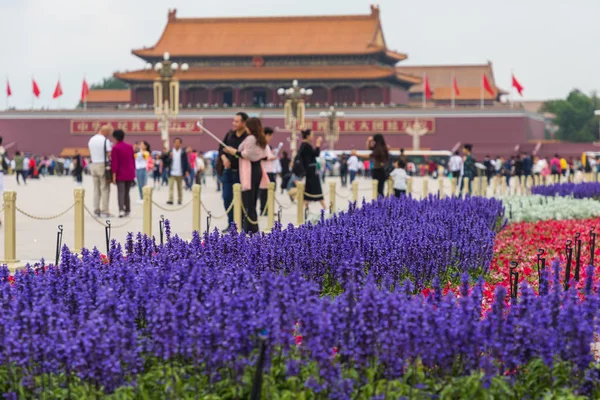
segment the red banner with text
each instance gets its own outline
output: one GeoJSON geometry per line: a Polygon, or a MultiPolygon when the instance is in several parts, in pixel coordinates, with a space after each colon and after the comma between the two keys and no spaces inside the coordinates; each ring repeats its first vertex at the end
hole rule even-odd
{"type": "MultiPolygon", "coordinates": [[[[70,130],[71,134],[96,134],[103,125],[109,125],[116,129],[122,129],[128,134],[158,134],[161,130],[161,126],[160,121],[150,119],[148,120],[70,120],[70,130]]],[[[174,120],[169,122],[169,131],[174,133],[185,134],[199,134],[203,132],[197,125],[197,120],[174,120]]]]}
{"type": "MultiPolygon", "coordinates": [[[[359,134],[394,133],[398,134],[409,133],[410,129],[418,126],[426,128],[429,133],[435,132],[435,121],[433,118],[419,119],[415,118],[403,119],[371,119],[343,118],[338,121],[340,129],[340,134],[346,133],[353,134],[359,134]]],[[[308,119],[306,122],[306,127],[310,128],[315,132],[325,132],[329,121],[322,119],[308,119]]]]}

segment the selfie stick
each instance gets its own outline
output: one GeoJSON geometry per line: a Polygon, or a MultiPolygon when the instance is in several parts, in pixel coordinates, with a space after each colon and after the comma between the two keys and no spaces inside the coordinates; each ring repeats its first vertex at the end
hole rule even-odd
{"type": "MultiPolygon", "coordinates": [[[[225,147],[229,147],[215,135],[209,130],[202,125],[200,121],[199,120],[196,124],[196,125],[210,136],[222,146],[225,147]]],[[[234,155],[235,158],[239,157],[236,155],[234,155]]]]}

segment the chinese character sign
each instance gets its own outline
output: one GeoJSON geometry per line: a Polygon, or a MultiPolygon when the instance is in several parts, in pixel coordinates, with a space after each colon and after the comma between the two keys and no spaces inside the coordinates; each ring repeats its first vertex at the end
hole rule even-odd
{"type": "MultiPolygon", "coordinates": [[[[116,129],[121,129],[130,134],[159,134],[161,130],[161,126],[158,121],[151,119],[145,120],[138,119],[134,120],[70,120],[70,132],[73,134],[93,134],[98,132],[101,126],[105,125],[109,125],[116,129]]],[[[169,122],[169,131],[173,133],[186,134],[199,134],[203,132],[196,124],[197,120],[182,120],[178,119],[169,122]]]]}
{"type": "MultiPolygon", "coordinates": [[[[424,125],[429,133],[435,132],[435,120],[431,118],[421,119],[412,118],[406,119],[349,119],[347,118],[338,120],[339,126],[340,134],[351,133],[355,134],[357,133],[374,134],[379,133],[402,134],[406,134],[415,123],[424,125]]],[[[326,122],[320,119],[307,120],[307,125],[315,132],[325,132],[326,122]]]]}

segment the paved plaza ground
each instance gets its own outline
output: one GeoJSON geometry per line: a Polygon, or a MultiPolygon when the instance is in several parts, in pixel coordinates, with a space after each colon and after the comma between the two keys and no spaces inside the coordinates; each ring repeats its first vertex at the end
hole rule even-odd
{"type": "MultiPolygon", "coordinates": [[[[62,224],[64,228],[64,244],[74,247],[74,210],[70,209],[58,218],[50,220],[33,219],[17,211],[16,247],[17,257],[21,262],[36,262],[42,257],[54,263],[55,254],[57,225],[62,224]]],[[[15,190],[17,194],[17,208],[29,214],[40,217],[47,217],[59,214],[74,204],[73,191],[77,186],[71,177],[49,177],[29,181],[27,186],[17,186],[14,175],[5,177],[5,190],[15,190]]],[[[153,235],[158,236],[160,215],[171,221],[172,233],[188,239],[192,236],[192,208],[191,204],[180,211],[165,211],[153,206],[153,235]]],[[[139,198],[137,187],[131,190],[132,206],[132,216],[127,219],[112,218],[110,222],[113,226],[112,237],[120,241],[125,240],[127,232],[137,233],[142,230],[142,205],[136,203],[139,198]]],[[[224,215],[224,210],[221,193],[216,191],[216,180],[210,176],[202,188],[201,199],[207,209],[216,216],[224,215]]],[[[85,212],[85,246],[89,248],[96,246],[104,253],[106,248],[104,227],[85,212]]],[[[337,182],[338,196],[336,200],[336,207],[338,211],[346,209],[351,195],[351,187],[341,188],[339,177],[330,177],[323,186],[326,204],[330,203],[328,182],[333,181],[337,182]]],[[[296,223],[297,208],[291,202],[288,196],[277,190],[276,199],[285,207],[282,211],[282,224],[296,223]]],[[[372,200],[372,180],[365,178],[359,178],[359,199],[372,200]]],[[[85,203],[89,210],[93,210],[93,189],[91,177],[84,175],[85,203]]],[[[168,197],[168,187],[161,187],[154,191],[154,200],[166,208],[176,208],[165,204],[168,197]]],[[[114,215],[118,213],[116,187],[111,185],[110,212],[114,215]]],[[[227,224],[227,219],[212,219],[211,229],[223,229],[227,224]]],[[[415,178],[413,185],[413,195],[420,196],[422,188],[422,178],[415,178]]],[[[429,179],[429,192],[438,192],[438,180],[429,179]]],[[[2,240],[0,247],[0,259],[4,259],[4,229],[0,229],[2,240]]],[[[310,208],[313,216],[319,213],[320,207],[318,203],[313,203],[310,208]]],[[[206,212],[202,209],[201,230],[206,231],[206,212]]],[[[260,230],[264,229],[267,223],[267,217],[260,217],[259,222],[260,230]]],[[[192,197],[191,191],[185,191],[183,203],[188,202],[192,197]]],[[[445,192],[450,193],[450,183],[445,179],[445,192]]]]}

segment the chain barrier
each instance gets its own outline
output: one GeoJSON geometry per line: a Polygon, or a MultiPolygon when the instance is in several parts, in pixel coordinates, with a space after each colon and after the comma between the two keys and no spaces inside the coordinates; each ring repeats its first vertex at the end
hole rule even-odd
{"type": "Polygon", "coordinates": [[[283,205],[276,197],[275,200],[275,201],[279,207],[280,208],[285,209],[289,209],[293,207],[294,205],[294,203],[291,203],[287,205],[283,205]]]}
{"type": "MultiPolygon", "coordinates": [[[[51,220],[56,219],[64,215],[69,211],[74,208],[75,204],[74,203],[65,210],[55,215],[51,216],[43,217],[35,216],[31,214],[24,211],[18,207],[16,207],[16,210],[20,213],[29,218],[36,220],[51,220]]],[[[4,206],[1,208],[4,209],[4,206]]]]}
{"type": "Polygon", "coordinates": [[[191,204],[193,200],[193,198],[187,202],[179,207],[171,208],[164,207],[153,200],[152,202],[153,204],[154,205],[160,209],[167,212],[175,212],[183,210],[185,208],[191,204]]]}
{"type": "Polygon", "coordinates": [[[348,193],[347,195],[343,195],[337,191],[336,192],[336,196],[337,196],[343,199],[349,200],[351,198],[352,194],[353,193],[348,193]]]}
{"type": "Polygon", "coordinates": [[[250,224],[254,225],[258,225],[258,221],[253,221],[248,215],[244,207],[242,207],[242,210],[245,217],[250,224]]]}
{"type": "MultiPolygon", "coordinates": [[[[130,216],[122,223],[118,225],[111,224],[113,223],[108,224],[104,222],[98,217],[86,206],[85,205],[85,210],[94,221],[103,227],[106,228],[109,226],[114,229],[122,228],[134,220],[134,218],[137,214],[137,212],[130,214],[130,216]]],[[[110,219],[107,220],[110,222],[110,219]]]]}
{"type": "Polygon", "coordinates": [[[233,209],[234,204],[233,200],[223,215],[221,215],[217,216],[213,215],[211,211],[207,209],[203,202],[201,204],[202,207],[206,213],[211,214],[211,218],[218,219],[222,219],[228,216],[229,212],[233,209]]]}

